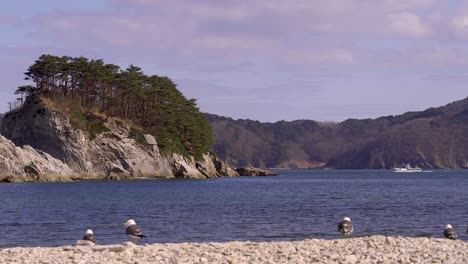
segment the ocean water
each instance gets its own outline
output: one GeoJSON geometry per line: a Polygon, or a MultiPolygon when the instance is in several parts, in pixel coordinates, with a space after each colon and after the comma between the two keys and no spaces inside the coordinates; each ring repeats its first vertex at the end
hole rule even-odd
{"type": "Polygon", "coordinates": [[[147,238],[138,243],[174,242],[247,241],[300,240],[306,238],[334,239],[342,236],[337,231],[337,223],[345,216],[352,217],[355,229],[354,236],[376,235],[441,237],[445,224],[450,223],[464,240],[468,239],[466,232],[468,224],[468,170],[439,170],[429,173],[399,174],[389,171],[367,170],[341,171],[293,170],[280,170],[278,177],[246,177],[203,180],[150,180],[128,181],[94,181],[67,183],[0,184],[0,224],[1,228],[0,247],[27,246],[52,246],[71,245],[81,238],[87,228],[93,228],[100,245],[127,242],[123,223],[130,218],[134,219],[147,238]]]}

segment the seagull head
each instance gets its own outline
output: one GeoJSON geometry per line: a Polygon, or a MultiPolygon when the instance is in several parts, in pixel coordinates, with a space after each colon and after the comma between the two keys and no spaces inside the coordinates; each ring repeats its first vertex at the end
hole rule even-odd
{"type": "Polygon", "coordinates": [[[87,229],[86,232],[86,234],[91,234],[92,236],[93,232],[91,229],[87,229]]]}
{"type": "Polygon", "coordinates": [[[351,219],[349,217],[345,217],[344,216],[343,221],[347,221],[351,222],[351,219]]]}
{"type": "Polygon", "coordinates": [[[124,222],[124,226],[129,227],[127,226],[136,225],[136,223],[133,219],[129,219],[125,224],[124,222]]]}
{"type": "Polygon", "coordinates": [[[452,229],[452,226],[449,224],[447,224],[445,228],[448,229],[452,229]]]}

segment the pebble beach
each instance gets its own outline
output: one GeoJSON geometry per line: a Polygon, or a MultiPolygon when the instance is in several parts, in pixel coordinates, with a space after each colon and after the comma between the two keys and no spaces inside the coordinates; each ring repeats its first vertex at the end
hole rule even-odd
{"type": "Polygon", "coordinates": [[[73,246],[51,247],[20,247],[0,249],[0,263],[133,263],[266,263],[456,263],[468,263],[468,242],[460,240],[452,240],[436,238],[419,238],[371,236],[365,237],[332,240],[314,239],[308,239],[301,241],[279,242],[241,242],[211,243],[134,244],[130,242],[114,245],[73,246]]]}

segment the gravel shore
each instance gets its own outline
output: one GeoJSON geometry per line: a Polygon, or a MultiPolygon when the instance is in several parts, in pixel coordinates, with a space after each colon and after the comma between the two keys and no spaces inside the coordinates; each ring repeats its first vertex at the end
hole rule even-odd
{"type": "Polygon", "coordinates": [[[238,242],[216,243],[192,243],[137,245],[130,242],[118,245],[74,246],[52,247],[34,247],[30,248],[22,247],[0,249],[0,263],[160,263],[457,263],[468,263],[468,242],[459,240],[453,241],[449,239],[372,236],[366,237],[333,240],[307,239],[303,241],[283,242],[238,242]]]}

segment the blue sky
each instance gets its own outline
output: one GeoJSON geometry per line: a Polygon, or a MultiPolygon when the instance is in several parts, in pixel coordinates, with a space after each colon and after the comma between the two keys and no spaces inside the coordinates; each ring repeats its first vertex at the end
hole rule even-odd
{"type": "Polygon", "coordinates": [[[131,64],[139,65],[148,74],[167,75],[177,83],[180,90],[188,97],[196,99],[202,111],[238,118],[248,118],[263,121],[306,119],[340,121],[350,118],[370,118],[439,106],[468,96],[468,1],[411,0],[359,0],[231,1],[209,0],[190,1],[182,0],[123,0],[75,1],[52,0],[36,1],[0,1],[0,81],[0,111],[7,111],[7,103],[15,98],[13,93],[17,86],[24,84],[22,72],[42,54],[81,56],[103,59],[107,62],[125,66],[131,64]]]}

